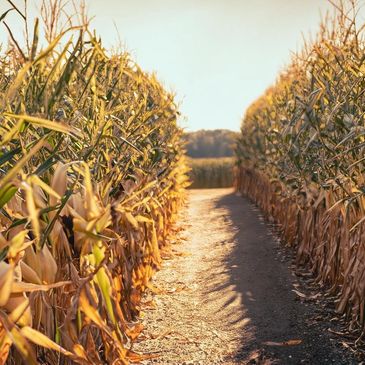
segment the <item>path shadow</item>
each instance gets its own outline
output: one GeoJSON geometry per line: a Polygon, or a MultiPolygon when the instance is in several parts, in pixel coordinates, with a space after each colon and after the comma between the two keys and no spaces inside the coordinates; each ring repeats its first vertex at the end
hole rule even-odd
{"type": "Polygon", "coordinates": [[[279,243],[271,232],[267,223],[256,207],[247,199],[233,193],[219,197],[215,204],[217,209],[223,209],[226,215],[225,220],[235,230],[233,250],[230,254],[226,256],[223,269],[228,276],[228,281],[207,288],[211,292],[231,291],[228,299],[223,306],[230,306],[234,302],[235,309],[240,311],[240,315],[224,319],[230,322],[232,326],[238,326],[241,332],[240,341],[241,347],[235,356],[237,362],[243,364],[247,363],[304,364],[318,365],[334,363],[339,364],[355,364],[352,360],[339,360],[339,355],[330,341],[330,337],[318,326],[312,324],[311,318],[315,309],[312,305],[301,303],[296,295],[292,290],[295,278],[288,267],[290,263],[282,259],[278,253],[279,243]],[[301,340],[301,344],[290,346],[275,346],[264,344],[268,342],[280,343],[291,340],[301,340]],[[266,360],[252,360],[255,354],[266,360]]]}

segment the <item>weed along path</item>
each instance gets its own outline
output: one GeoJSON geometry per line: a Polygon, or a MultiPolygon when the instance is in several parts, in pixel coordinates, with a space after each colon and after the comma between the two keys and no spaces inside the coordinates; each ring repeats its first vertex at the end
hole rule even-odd
{"type": "Polygon", "coordinates": [[[237,195],[230,189],[214,189],[210,190],[192,190],[189,197],[190,203],[183,221],[184,228],[182,242],[172,245],[171,252],[164,252],[165,260],[163,268],[156,276],[153,283],[158,289],[157,294],[148,293],[142,306],[145,330],[134,350],[152,353],[157,357],[143,364],[303,364],[358,364],[351,352],[341,346],[341,339],[327,329],[332,326],[324,308],[300,295],[307,290],[290,268],[291,260],[286,257],[287,253],[271,233],[270,228],[258,211],[248,200],[237,195]]]}

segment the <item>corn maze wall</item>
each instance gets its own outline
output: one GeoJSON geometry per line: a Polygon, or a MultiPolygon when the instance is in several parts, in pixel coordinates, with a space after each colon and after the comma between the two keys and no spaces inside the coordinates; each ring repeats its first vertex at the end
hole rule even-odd
{"type": "Polygon", "coordinates": [[[191,183],[190,188],[195,189],[220,188],[225,188],[233,186],[233,172],[234,158],[221,158],[191,158],[186,161],[191,170],[189,172],[189,176],[191,183]]]}
{"type": "Polygon", "coordinates": [[[109,54],[98,39],[84,27],[77,29],[71,28],[55,36],[44,46],[39,45],[39,26],[37,21],[29,49],[11,48],[0,55],[0,364],[125,364],[144,358],[129,349],[143,328],[137,321],[141,296],[161,262],[160,251],[170,240],[177,211],[183,202],[186,179],[180,129],[177,124],[178,112],[172,96],[164,90],[154,77],[143,72],[125,53],[109,54]]]}
{"type": "Polygon", "coordinates": [[[239,166],[236,170],[236,187],[256,202],[268,216],[273,217],[279,225],[286,243],[296,247],[298,262],[309,266],[321,284],[335,297],[337,311],[348,319],[351,329],[363,330],[365,323],[365,160],[365,41],[364,26],[356,20],[357,6],[348,3],[336,7],[335,15],[325,19],[315,40],[306,44],[302,52],[295,55],[290,64],[281,74],[275,84],[249,108],[243,120],[241,137],[238,150],[239,166]]]}

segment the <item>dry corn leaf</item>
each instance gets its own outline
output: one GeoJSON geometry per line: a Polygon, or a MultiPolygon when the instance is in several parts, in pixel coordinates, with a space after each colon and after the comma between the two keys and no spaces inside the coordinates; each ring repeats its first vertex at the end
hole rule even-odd
{"type": "Polygon", "coordinates": [[[9,299],[11,293],[13,289],[14,282],[14,267],[4,262],[0,262],[0,307],[1,307],[5,306],[9,299]]]}
{"type": "Polygon", "coordinates": [[[271,341],[263,342],[264,345],[269,346],[293,346],[298,345],[302,343],[302,340],[298,339],[292,339],[294,340],[290,340],[281,342],[273,342],[271,341]]]}
{"type": "Polygon", "coordinates": [[[26,327],[21,328],[20,332],[22,336],[32,342],[42,347],[44,347],[61,353],[66,356],[73,358],[75,357],[74,354],[61,347],[61,346],[57,344],[51,340],[46,336],[40,332],[35,330],[28,326],[24,326],[26,327]]]}
{"type": "Polygon", "coordinates": [[[14,293],[32,292],[39,291],[47,291],[51,289],[62,287],[72,284],[72,282],[70,281],[60,281],[62,282],[58,282],[50,284],[41,284],[43,285],[30,283],[20,282],[14,282],[12,286],[11,292],[14,293]]]}

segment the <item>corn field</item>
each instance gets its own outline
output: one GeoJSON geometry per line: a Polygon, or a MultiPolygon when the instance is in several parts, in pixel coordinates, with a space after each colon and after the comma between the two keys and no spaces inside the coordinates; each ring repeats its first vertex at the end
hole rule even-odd
{"type": "Polygon", "coordinates": [[[364,173],[365,129],[365,27],[357,21],[358,5],[354,1],[334,4],[335,13],[325,18],[315,39],[307,43],[302,51],[294,56],[290,64],[280,75],[276,83],[248,109],[242,124],[242,134],[238,149],[240,167],[236,169],[236,184],[238,189],[256,202],[268,216],[272,216],[280,226],[286,243],[296,247],[298,263],[308,265],[321,283],[335,299],[337,311],[348,319],[350,330],[358,330],[363,337],[365,322],[365,177],[364,173]]]}
{"type": "Polygon", "coordinates": [[[144,73],[125,52],[107,52],[95,34],[90,32],[87,25],[69,27],[55,34],[53,29],[44,40],[40,35],[40,21],[36,20],[29,48],[17,47],[16,43],[0,55],[0,324],[0,364],[124,364],[141,361],[145,357],[132,351],[133,343],[143,328],[138,321],[141,297],[146,288],[151,288],[150,279],[161,263],[160,253],[173,235],[177,211],[184,201],[184,188],[187,184],[186,170],[181,139],[182,132],[177,124],[178,112],[172,95],[165,91],[154,76],[144,73]]]}
{"type": "Polygon", "coordinates": [[[190,187],[194,189],[211,188],[224,188],[233,186],[233,172],[234,158],[226,158],[188,158],[188,165],[190,168],[189,176],[191,183],[190,187]]]}

